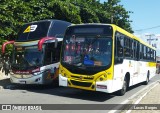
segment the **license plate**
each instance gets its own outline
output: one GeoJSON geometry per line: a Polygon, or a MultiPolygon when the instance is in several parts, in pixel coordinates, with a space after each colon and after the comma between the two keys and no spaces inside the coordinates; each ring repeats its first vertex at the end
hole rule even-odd
{"type": "Polygon", "coordinates": [[[19,81],[20,84],[26,84],[26,81],[19,81]]]}

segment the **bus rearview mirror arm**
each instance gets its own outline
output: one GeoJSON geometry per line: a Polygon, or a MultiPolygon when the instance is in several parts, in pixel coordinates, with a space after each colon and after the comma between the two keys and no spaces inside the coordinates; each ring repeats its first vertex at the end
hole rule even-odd
{"type": "Polygon", "coordinates": [[[47,41],[51,41],[55,40],[55,49],[57,47],[58,39],[54,37],[45,37],[41,39],[40,39],[38,43],[38,50],[41,51],[42,49],[43,44],[47,41]]]}
{"type": "Polygon", "coordinates": [[[6,45],[10,44],[14,44],[15,41],[7,41],[9,42],[4,42],[2,46],[2,54],[4,54],[5,53],[6,45]]]}
{"type": "Polygon", "coordinates": [[[55,39],[55,42],[54,47],[57,48],[58,43],[58,39],[55,39]]]}

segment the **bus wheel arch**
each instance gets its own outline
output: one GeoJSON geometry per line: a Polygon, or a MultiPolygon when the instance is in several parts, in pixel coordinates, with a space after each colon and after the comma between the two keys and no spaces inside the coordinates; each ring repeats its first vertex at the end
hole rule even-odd
{"type": "Polygon", "coordinates": [[[128,71],[125,75],[123,82],[122,88],[117,92],[119,96],[121,96],[125,94],[129,86],[130,80],[130,73],[128,71]]]}

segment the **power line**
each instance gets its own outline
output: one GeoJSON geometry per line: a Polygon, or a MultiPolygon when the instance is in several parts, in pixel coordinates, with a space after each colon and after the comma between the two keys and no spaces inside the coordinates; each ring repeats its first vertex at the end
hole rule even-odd
{"type": "Polygon", "coordinates": [[[148,28],[136,30],[134,31],[141,31],[145,30],[154,29],[160,27],[160,25],[156,26],[148,28]]]}

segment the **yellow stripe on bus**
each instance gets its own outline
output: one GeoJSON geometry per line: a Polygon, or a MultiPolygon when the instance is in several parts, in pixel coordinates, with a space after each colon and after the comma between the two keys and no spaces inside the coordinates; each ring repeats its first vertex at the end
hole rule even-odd
{"type": "Polygon", "coordinates": [[[148,62],[147,65],[149,67],[156,67],[156,63],[154,62],[148,62]]]}

